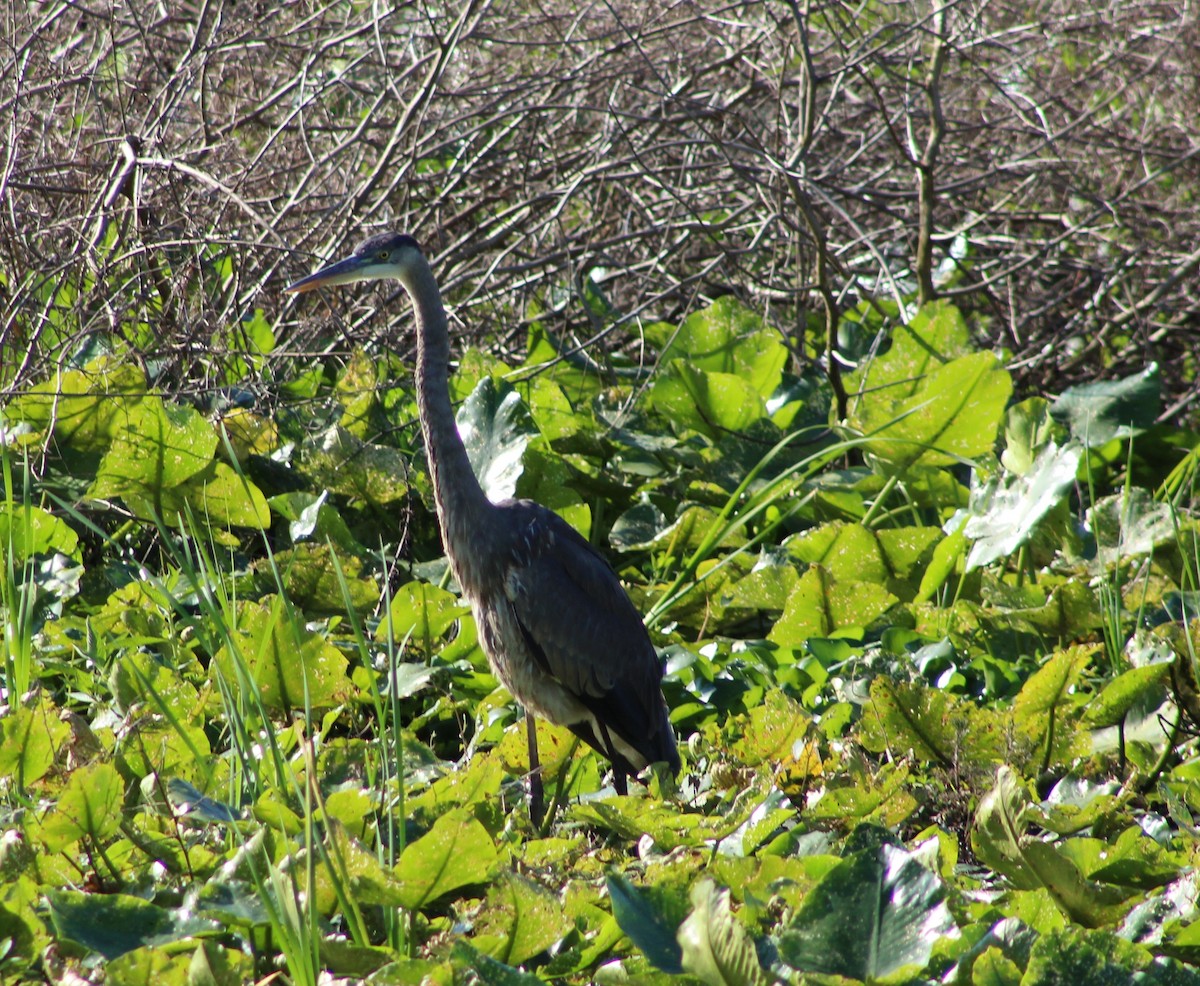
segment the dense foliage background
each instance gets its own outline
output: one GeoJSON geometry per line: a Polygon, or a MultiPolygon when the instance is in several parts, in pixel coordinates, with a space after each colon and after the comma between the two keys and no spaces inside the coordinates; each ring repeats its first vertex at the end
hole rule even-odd
{"type": "Polygon", "coordinates": [[[1200,551],[1196,542],[1198,70],[1195,11],[1170,4],[584,4],[134,3],[6,7],[0,77],[0,576],[4,683],[0,741],[0,974],[6,981],[237,982],[642,980],[1023,983],[1200,981],[1195,879],[1200,551]],[[388,285],[296,300],[279,288],[380,225],[414,232],[433,258],[457,331],[452,391],[477,471],[492,496],[529,495],[561,512],[613,560],[662,651],[685,771],[618,799],[604,783],[605,764],[542,723],[554,818],[535,831],[524,808],[525,738],[516,707],[491,676],[442,559],[413,402],[407,302],[388,285]]]}

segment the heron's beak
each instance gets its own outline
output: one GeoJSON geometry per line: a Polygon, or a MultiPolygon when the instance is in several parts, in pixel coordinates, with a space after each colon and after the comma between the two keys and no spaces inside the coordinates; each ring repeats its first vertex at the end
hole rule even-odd
{"type": "Polygon", "coordinates": [[[293,293],[304,293],[324,287],[350,283],[363,279],[363,270],[371,264],[371,258],[352,256],[327,266],[308,276],[301,279],[285,288],[285,291],[293,293]]]}

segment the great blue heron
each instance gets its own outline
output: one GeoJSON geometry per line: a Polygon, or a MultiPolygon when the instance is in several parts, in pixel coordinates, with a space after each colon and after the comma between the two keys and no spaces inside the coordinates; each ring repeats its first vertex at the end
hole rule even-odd
{"type": "Polygon", "coordinates": [[[489,501],[475,476],[457,428],[448,391],[449,336],[441,294],[427,259],[411,236],[386,231],[368,238],[348,256],[287,287],[291,293],[373,279],[398,279],[414,302],[417,332],[416,395],[443,542],[452,571],[471,606],[492,670],[527,712],[531,814],[536,825],[542,817],[542,790],[532,712],[566,727],[612,762],[617,793],[627,794],[626,777],[660,761],[678,773],[680,762],[661,687],[663,668],[640,617],[610,566],[584,537],[552,511],[531,500],[489,501]]]}

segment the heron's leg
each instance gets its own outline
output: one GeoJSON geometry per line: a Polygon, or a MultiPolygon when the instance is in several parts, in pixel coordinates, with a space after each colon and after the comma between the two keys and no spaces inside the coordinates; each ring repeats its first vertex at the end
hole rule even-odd
{"type": "Polygon", "coordinates": [[[613,767],[614,777],[614,787],[617,794],[623,796],[628,794],[627,782],[625,772],[618,764],[618,759],[606,726],[603,722],[598,722],[602,738],[606,748],[607,754],[613,767]]]}
{"type": "Polygon", "coordinates": [[[628,794],[627,780],[625,772],[614,765],[614,787],[618,795],[624,796],[628,794]]]}
{"type": "Polygon", "coordinates": [[[540,828],[542,822],[544,805],[543,785],[538,752],[535,720],[533,714],[526,710],[526,721],[530,775],[530,810],[531,820],[535,828],[540,828]]]}

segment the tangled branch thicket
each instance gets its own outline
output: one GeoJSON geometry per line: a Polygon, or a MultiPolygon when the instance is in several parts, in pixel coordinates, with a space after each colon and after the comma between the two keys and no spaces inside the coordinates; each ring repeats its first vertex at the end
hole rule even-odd
{"type": "Polygon", "coordinates": [[[430,249],[456,315],[483,346],[518,349],[529,318],[539,318],[566,347],[605,331],[612,347],[636,337],[637,318],[676,320],[711,297],[733,292],[771,319],[803,355],[824,349],[841,314],[864,300],[903,305],[945,295],[972,312],[984,341],[1004,348],[1030,387],[1049,388],[1162,363],[1171,397],[1163,417],[1195,420],[1198,342],[1200,38],[1192,5],[1144,1],[1099,7],[1083,0],[840,3],[708,2],[421,0],[402,4],[124,0],[107,6],[49,2],[7,6],[0,87],[0,276],[3,280],[0,387],[9,394],[116,335],[135,347],[164,387],[201,390],[222,380],[231,329],[260,307],[280,340],[271,360],[305,360],[383,341],[387,327],[364,293],[347,321],[306,318],[277,289],[377,224],[412,230],[430,249]],[[582,298],[599,290],[616,320],[582,298]]]}

